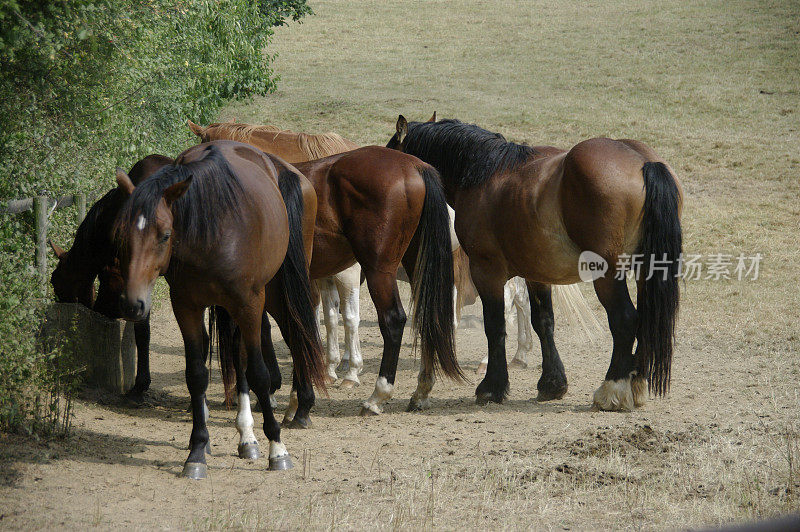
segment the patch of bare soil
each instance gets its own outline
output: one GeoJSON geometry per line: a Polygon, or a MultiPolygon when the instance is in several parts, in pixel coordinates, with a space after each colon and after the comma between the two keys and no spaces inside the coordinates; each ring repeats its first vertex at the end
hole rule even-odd
{"type": "MultiPolygon", "coordinates": [[[[406,414],[405,408],[416,383],[417,360],[412,357],[410,330],[406,331],[395,393],[381,417],[359,418],[360,402],[372,393],[382,345],[373,306],[363,290],[361,335],[365,366],[361,386],[351,390],[332,387],[329,397],[318,397],[310,430],[284,430],[283,439],[296,465],[291,471],[267,472],[265,458],[249,462],[236,457],[235,411],[225,409],[217,368],[209,385],[211,452],[208,479],[199,482],[179,478],[192,426],[185,383],[182,340],[167,304],[153,318],[152,356],[153,384],[144,405],[134,405],[109,394],[90,394],[77,401],[72,435],[64,440],[33,442],[24,437],[3,435],[0,440],[0,527],[9,529],[54,528],[236,529],[491,528],[678,528],[746,520],[798,510],[797,360],[786,360],[778,371],[748,345],[734,343],[735,349],[707,342],[704,330],[683,330],[675,360],[672,394],[628,415],[591,410],[591,395],[600,382],[609,362],[610,334],[590,340],[561,324],[555,334],[570,380],[570,391],[563,400],[546,403],[533,401],[540,372],[538,345],[529,358],[529,369],[510,369],[512,393],[505,405],[474,405],[474,382],[461,385],[439,381],[434,388],[430,411],[406,414]]],[[[471,375],[487,347],[482,328],[460,328],[457,335],[458,358],[471,375]]],[[[289,361],[285,344],[277,343],[284,379],[288,383],[289,361]]],[[[287,403],[287,386],[276,395],[282,410],[287,403]]],[[[256,431],[264,450],[267,444],[256,413],[256,431]]],[[[466,320],[480,321],[479,307],[471,307],[466,320]]],[[[516,351],[516,339],[509,335],[509,358],[516,351]]]]}

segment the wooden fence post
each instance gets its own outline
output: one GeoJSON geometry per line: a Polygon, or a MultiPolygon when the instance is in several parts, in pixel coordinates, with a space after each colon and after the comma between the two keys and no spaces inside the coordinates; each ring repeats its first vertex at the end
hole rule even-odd
{"type": "Polygon", "coordinates": [[[48,198],[45,196],[37,196],[34,200],[34,213],[36,237],[35,236],[36,252],[36,264],[39,274],[41,284],[44,285],[47,278],[47,222],[48,198]]]}
{"type": "Polygon", "coordinates": [[[76,204],[78,212],[77,211],[78,219],[78,226],[83,221],[86,215],[86,193],[79,193],[74,195],[74,203],[76,204]]]}

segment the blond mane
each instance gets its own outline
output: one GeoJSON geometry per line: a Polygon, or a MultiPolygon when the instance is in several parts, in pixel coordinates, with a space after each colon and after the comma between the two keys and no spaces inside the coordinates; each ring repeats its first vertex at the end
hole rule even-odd
{"type": "Polygon", "coordinates": [[[231,140],[249,143],[254,135],[260,133],[274,133],[276,139],[280,134],[295,137],[298,149],[311,160],[317,159],[359,148],[357,144],[344,138],[336,133],[330,132],[322,134],[313,134],[299,133],[288,130],[283,130],[271,125],[255,125],[231,122],[226,123],[217,123],[209,125],[207,129],[214,128],[231,140]]]}

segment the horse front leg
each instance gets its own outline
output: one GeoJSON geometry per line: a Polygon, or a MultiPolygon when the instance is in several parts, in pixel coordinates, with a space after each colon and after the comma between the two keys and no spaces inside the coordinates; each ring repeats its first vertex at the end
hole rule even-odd
{"type": "Polygon", "coordinates": [[[645,379],[636,375],[635,362],[632,350],[638,326],[638,314],[630,298],[626,281],[613,278],[614,273],[608,272],[606,276],[594,281],[594,287],[600,301],[607,313],[609,325],[613,339],[613,349],[610,365],[603,383],[595,392],[593,398],[593,405],[601,410],[618,411],[631,411],[645,403],[646,389],[645,379]]]}
{"type": "Polygon", "coordinates": [[[369,269],[365,272],[368,287],[377,311],[380,330],[384,341],[384,348],[379,373],[373,393],[362,405],[361,416],[381,414],[383,406],[392,396],[403,332],[406,321],[406,314],[403,308],[398,289],[395,275],[369,269]]]}
{"type": "Polygon", "coordinates": [[[193,479],[201,479],[207,476],[206,454],[209,442],[209,434],[207,428],[208,411],[205,394],[208,382],[208,370],[205,363],[203,309],[195,306],[182,303],[173,299],[173,310],[184,340],[186,365],[185,376],[191,399],[192,417],[193,422],[190,440],[190,452],[183,469],[182,476],[193,479]]]}
{"type": "Polygon", "coordinates": [[[544,285],[539,283],[529,282],[527,286],[530,300],[530,322],[540,339],[542,354],[542,374],[537,384],[538,395],[536,400],[544,401],[562,398],[566,394],[568,387],[565,371],[554,341],[554,316],[552,302],[552,290],[550,285],[544,285]]]}
{"type": "Polygon", "coordinates": [[[134,333],[137,352],[137,368],[135,380],[133,387],[126,393],[127,397],[137,402],[143,402],[143,395],[149,388],[151,381],[149,358],[150,332],[150,315],[149,312],[147,316],[144,320],[134,323],[134,333]]]}
{"type": "Polygon", "coordinates": [[[482,405],[491,402],[502,403],[508,395],[509,389],[508,371],[506,357],[506,330],[504,288],[507,276],[497,266],[489,261],[472,260],[470,265],[472,277],[482,302],[484,322],[484,328],[488,345],[488,358],[485,376],[476,389],[476,403],[482,405]]]}

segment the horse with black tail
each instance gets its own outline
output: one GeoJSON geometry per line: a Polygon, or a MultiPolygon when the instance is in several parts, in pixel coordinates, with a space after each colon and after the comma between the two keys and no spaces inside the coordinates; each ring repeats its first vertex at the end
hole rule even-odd
{"type": "Polygon", "coordinates": [[[509,392],[506,358],[503,286],[511,276],[525,277],[530,295],[532,326],[541,340],[543,361],[542,375],[538,383],[539,400],[560,399],[567,391],[567,377],[553,338],[554,322],[550,285],[574,283],[587,277],[593,280],[595,291],[606,311],[613,340],[612,360],[604,381],[594,395],[594,406],[606,410],[631,410],[643,404],[648,390],[659,397],[668,391],[679,297],[682,192],[675,174],[653,150],[639,141],[599,138],[583,141],[567,151],[548,146],[528,146],[508,142],[499,134],[456,120],[408,123],[401,114],[388,147],[415,155],[440,170],[448,202],[456,211],[455,228],[459,241],[469,257],[471,275],[482,301],[489,356],[486,376],[476,389],[477,403],[502,402],[509,392]],[[626,283],[626,263],[642,264],[637,276],[638,308],[633,306],[626,283]]]}
{"type": "MultiPolygon", "coordinates": [[[[290,232],[289,245],[285,259],[279,270],[266,287],[265,309],[275,320],[291,352],[294,362],[292,396],[299,399],[295,416],[286,423],[287,428],[308,428],[311,424],[309,413],[314,403],[313,379],[302,369],[317,361],[317,352],[320,347],[318,334],[312,334],[316,329],[315,309],[306,305],[317,298],[306,281],[313,243],[314,211],[303,207],[316,199],[316,194],[309,182],[292,167],[276,157],[267,154],[279,171],[278,186],[287,209],[290,232]]],[[[248,419],[250,408],[246,375],[234,366],[239,347],[239,333],[229,313],[222,307],[212,307],[210,320],[215,327],[219,356],[226,392],[226,401],[230,401],[234,376],[239,403],[237,424],[240,434],[239,455],[244,458],[257,457],[257,443],[248,428],[248,419]]],[[[281,387],[281,376],[272,342],[269,322],[265,315],[262,324],[262,351],[271,376],[270,395],[281,387]]]]}
{"type": "MultiPolygon", "coordinates": [[[[207,475],[206,454],[208,437],[205,393],[208,381],[208,370],[205,363],[207,347],[203,332],[203,311],[213,305],[224,307],[238,326],[244,347],[235,366],[255,392],[263,409],[265,434],[269,440],[269,469],[276,470],[291,467],[290,456],[280,437],[280,426],[275,418],[269,401],[270,371],[261,356],[261,321],[265,309],[266,285],[278,272],[286,259],[292,231],[303,231],[302,227],[290,228],[287,210],[278,186],[278,171],[273,161],[257,149],[237,142],[219,141],[193,147],[181,154],[174,165],[166,166],[136,188],[124,172],[118,171],[117,179],[120,188],[130,196],[117,217],[115,231],[121,272],[124,283],[121,299],[123,317],[135,321],[143,318],[150,310],[153,284],[162,273],[169,284],[172,307],[184,340],[186,356],[186,379],[191,397],[193,421],[189,455],[184,466],[183,475],[190,478],[203,478],[207,475]]],[[[324,371],[321,346],[318,341],[308,356],[298,356],[294,370],[305,379],[325,390],[324,371]]],[[[313,315],[304,317],[300,325],[312,339],[318,336],[313,315]]],[[[316,201],[305,204],[304,216],[316,216],[316,201]]],[[[309,282],[306,278],[286,283],[290,291],[309,282]]],[[[309,290],[291,294],[296,300],[308,299],[309,290]]],[[[310,300],[299,305],[312,308],[310,300]]]]}

